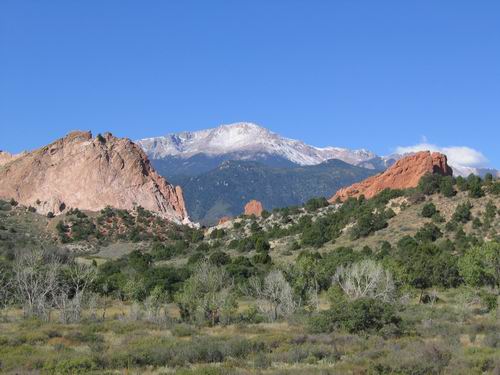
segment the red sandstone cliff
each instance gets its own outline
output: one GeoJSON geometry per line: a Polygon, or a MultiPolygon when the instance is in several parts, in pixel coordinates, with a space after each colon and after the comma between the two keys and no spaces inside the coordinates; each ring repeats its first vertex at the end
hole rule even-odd
{"type": "Polygon", "coordinates": [[[249,216],[254,215],[258,217],[262,216],[263,207],[262,203],[256,200],[252,200],[246,204],[244,210],[244,214],[249,216]]]}
{"type": "Polygon", "coordinates": [[[388,188],[395,189],[404,189],[416,187],[421,177],[428,173],[438,173],[445,176],[452,175],[453,171],[448,165],[446,156],[439,153],[432,153],[428,151],[422,151],[401,159],[383,173],[371,177],[359,183],[354,184],[349,187],[341,189],[329,200],[331,203],[339,199],[343,201],[350,197],[358,197],[363,194],[366,198],[371,198],[383,190],[388,188]]]}

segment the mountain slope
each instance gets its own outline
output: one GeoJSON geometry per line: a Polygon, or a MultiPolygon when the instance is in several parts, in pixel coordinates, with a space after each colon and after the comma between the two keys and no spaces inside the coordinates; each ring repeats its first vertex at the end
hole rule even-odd
{"type": "Polygon", "coordinates": [[[217,168],[211,171],[195,177],[187,177],[176,179],[175,183],[180,184],[183,188],[188,210],[192,218],[205,224],[211,224],[217,221],[222,216],[235,216],[242,213],[245,204],[251,199],[256,199],[262,202],[265,208],[269,210],[278,207],[283,207],[302,204],[312,197],[333,195],[340,188],[361,180],[372,175],[374,171],[354,166],[338,160],[330,160],[326,162],[312,166],[298,166],[287,168],[273,168],[255,162],[243,161],[226,161],[217,168]]]}
{"type": "Polygon", "coordinates": [[[365,150],[352,150],[335,147],[318,148],[308,145],[303,142],[283,137],[253,123],[234,123],[236,124],[223,125],[216,128],[193,132],[184,132],[161,137],[142,139],[137,142],[151,159],[155,160],[175,156],[185,159],[200,154],[215,156],[237,153],[239,160],[258,160],[259,155],[271,155],[283,158],[295,164],[302,165],[316,165],[330,159],[338,159],[354,165],[375,158],[375,154],[365,150]]]}
{"type": "Polygon", "coordinates": [[[223,162],[235,160],[241,160],[254,161],[270,167],[281,168],[287,168],[299,166],[283,157],[278,156],[266,153],[257,153],[250,156],[237,152],[218,155],[209,155],[200,153],[189,157],[175,156],[167,156],[161,159],[154,159],[151,161],[156,170],[162,175],[175,182],[180,177],[196,176],[210,171],[220,166],[223,162]]]}
{"type": "Polygon", "coordinates": [[[72,132],[65,137],[37,150],[20,155],[0,165],[0,199],[14,199],[24,205],[34,207],[40,213],[59,213],[71,207],[94,211],[98,211],[109,205],[117,208],[130,209],[138,205],[179,223],[187,217],[181,188],[172,186],[154,170],[143,151],[129,139],[117,138],[108,133],[93,138],[90,132],[72,132]]]}

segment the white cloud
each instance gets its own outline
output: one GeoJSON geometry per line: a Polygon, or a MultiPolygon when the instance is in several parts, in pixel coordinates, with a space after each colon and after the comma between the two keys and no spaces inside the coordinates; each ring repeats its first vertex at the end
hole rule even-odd
{"type": "Polygon", "coordinates": [[[469,147],[463,146],[458,146],[442,147],[425,142],[423,142],[412,146],[401,146],[396,148],[396,152],[400,154],[409,153],[428,150],[440,152],[447,155],[449,163],[453,165],[468,167],[485,167],[489,160],[479,151],[469,147]]]}

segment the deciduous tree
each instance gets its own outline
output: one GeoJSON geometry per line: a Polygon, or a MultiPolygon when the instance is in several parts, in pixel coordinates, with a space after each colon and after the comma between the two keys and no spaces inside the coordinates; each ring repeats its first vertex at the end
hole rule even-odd
{"type": "Polygon", "coordinates": [[[348,266],[340,266],[337,271],[333,279],[334,283],[339,285],[342,290],[352,301],[361,298],[368,298],[379,299],[386,302],[391,301],[394,297],[395,288],[392,275],[389,271],[384,269],[382,265],[372,260],[363,260],[348,266]]]}
{"type": "Polygon", "coordinates": [[[291,315],[296,310],[296,304],[293,298],[293,294],[291,286],[286,280],[282,272],[278,270],[273,270],[265,277],[263,281],[257,278],[252,278],[249,282],[251,291],[256,298],[259,310],[267,316],[272,322],[282,317],[285,318],[291,315]]]}

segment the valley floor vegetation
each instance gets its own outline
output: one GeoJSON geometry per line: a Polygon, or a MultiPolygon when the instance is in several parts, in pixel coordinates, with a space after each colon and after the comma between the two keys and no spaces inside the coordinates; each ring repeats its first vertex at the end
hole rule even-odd
{"type": "Polygon", "coordinates": [[[216,228],[200,229],[170,225],[140,207],[132,212],[108,208],[97,214],[71,210],[65,215],[44,217],[13,202],[0,202],[0,367],[1,373],[94,374],[398,374],[500,374],[500,312],[498,306],[500,287],[500,183],[490,175],[484,177],[455,178],[430,175],[423,177],[418,188],[404,191],[388,190],[369,200],[362,197],[331,205],[323,198],[312,199],[301,207],[292,207],[264,213],[262,218],[240,217],[216,228]]]}

